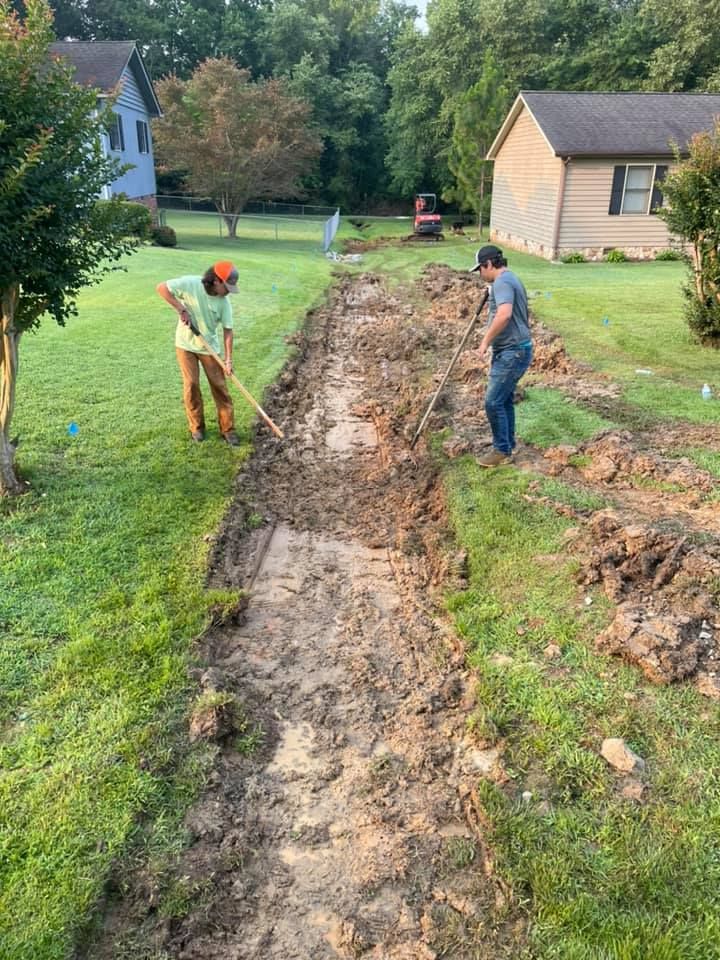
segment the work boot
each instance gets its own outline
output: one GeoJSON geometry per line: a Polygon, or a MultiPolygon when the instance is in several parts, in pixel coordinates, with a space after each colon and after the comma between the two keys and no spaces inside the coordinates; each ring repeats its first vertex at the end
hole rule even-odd
{"type": "Polygon", "coordinates": [[[483,456],[477,459],[478,465],[484,468],[491,468],[510,463],[511,461],[511,455],[502,452],[494,448],[483,456]]]}
{"type": "Polygon", "coordinates": [[[199,430],[191,432],[191,440],[196,443],[203,442],[205,438],[205,434],[203,430],[199,430]]]}
{"type": "Polygon", "coordinates": [[[240,439],[234,430],[224,433],[223,436],[225,441],[231,446],[239,446],[241,442],[240,439]]]}

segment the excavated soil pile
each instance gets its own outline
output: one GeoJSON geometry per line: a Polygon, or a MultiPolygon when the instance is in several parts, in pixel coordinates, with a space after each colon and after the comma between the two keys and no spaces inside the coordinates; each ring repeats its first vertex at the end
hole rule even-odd
{"type": "Polygon", "coordinates": [[[720,699],[720,614],[714,594],[720,581],[720,543],[697,545],[689,537],[673,533],[664,533],[642,524],[627,525],[612,511],[600,511],[593,516],[575,550],[584,559],[579,581],[584,584],[602,583],[605,594],[616,606],[614,622],[597,639],[598,649],[619,655],[638,666],[652,682],[662,683],[695,678],[703,693],[720,699]]]}
{"type": "Polygon", "coordinates": [[[560,476],[568,467],[575,469],[589,482],[631,487],[641,485],[649,481],[666,486],[669,492],[693,491],[700,494],[711,494],[715,488],[716,482],[712,475],[698,468],[687,459],[669,459],[649,450],[639,450],[636,438],[629,432],[610,431],[597,436],[589,442],[577,446],[563,445],[551,448],[545,452],[545,458],[550,462],[549,473],[560,476]]]}

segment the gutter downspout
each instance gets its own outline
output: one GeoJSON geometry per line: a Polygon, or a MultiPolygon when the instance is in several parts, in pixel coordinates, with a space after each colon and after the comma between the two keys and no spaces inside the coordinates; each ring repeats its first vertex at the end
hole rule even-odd
{"type": "Polygon", "coordinates": [[[562,208],[564,201],[567,168],[572,158],[568,156],[562,159],[562,164],[560,174],[553,230],[552,247],[552,259],[557,261],[559,250],[559,239],[562,208]]]}

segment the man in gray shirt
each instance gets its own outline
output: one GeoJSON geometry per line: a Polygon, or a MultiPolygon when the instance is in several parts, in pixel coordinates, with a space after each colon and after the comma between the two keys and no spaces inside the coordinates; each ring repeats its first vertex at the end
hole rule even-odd
{"type": "Polygon", "coordinates": [[[520,279],[508,269],[502,251],[495,245],[485,245],[477,251],[475,265],[470,272],[479,271],[482,279],[490,285],[489,306],[489,320],[478,351],[481,358],[492,346],[492,357],[485,406],[493,437],[493,449],[477,461],[479,465],[488,468],[510,462],[516,442],[515,433],[514,392],[518,382],[532,362],[532,344],[528,316],[527,293],[520,279]]]}

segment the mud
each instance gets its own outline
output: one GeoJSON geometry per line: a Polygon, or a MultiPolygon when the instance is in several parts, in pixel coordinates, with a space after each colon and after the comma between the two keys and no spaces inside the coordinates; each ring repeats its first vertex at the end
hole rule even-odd
{"type": "MultiPolygon", "coordinates": [[[[464,650],[440,611],[442,595],[465,585],[466,556],[453,545],[437,468],[422,439],[411,453],[410,439],[480,298],[478,279],[437,265],[424,272],[417,290],[392,296],[376,276],[340,277],[327,304],[310,315],[303,333],[294,338],[295,355],[265,403],[287,434],[282,444],[259,429],[256,454],[238,479],[235,501],[215,544],[210,583],[248,591],[234,622],[218,623],[202,641],[198,686],[204,695],[190,721],[191,736],[217,742],[217,761],[202,797],[185,819],[191,840],[167,878],[142,869],[109,902],[103,931],[84,959],[164,957],[180,960],[319,960],[363,957],[369,960],[414,960],[517,957],[523,952],[527,924],[522,909],[496,875],[476,791],[478,778],[488,777],[512,790],[499,749],[471,739],[465,722],[473,707],[473,679],[465,667],[464,650]],[[184,894],[182,910],[167,908],[169,887],[184,894]]],[[[655,683],[692,682],[708,697],[720,697],[720,561],[714,481],[689,462],[670,459],[659,435],[614,431],[580,446],[520,451],[518,466],[609,497],[614,509],[593,512],[540,499],[576,520],[567,545],[579,561],[578,594],[601,588],[616,612],[612,623],[597,639],[598,648],[634,663],[655,683]]],[[[463,355],[428,424],[428,432],[447,428],[446,456],[480,452],[491,441],[482,406],[487,368],[471,347],[463,355]]],[[[618,396],[616,386],[568,357],[559,337],[536,325],[537,356],[530,377],[591,403],[618,396]]]]}
{"type": "Polygon", "coordinates": [[[601,584],[606,595],[616,606],[614,622],[596,638],[598,649],[616,654],[637,665],[652,682],[666,683],[694,677],[702,693],[720,697],[720,685],[715,695],[716,679],[720,677],[720,609],[717,603],[717,590],[720,583],[720,543],[697,544],[684,533],[664,532],[641,524],[625,525],[613,511],[603,511],[594,515],[585,532],[583,549],[578,551],[584,559],[579,581],[584,584],[601,584]]]}

